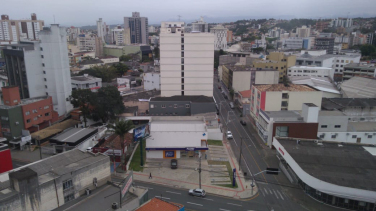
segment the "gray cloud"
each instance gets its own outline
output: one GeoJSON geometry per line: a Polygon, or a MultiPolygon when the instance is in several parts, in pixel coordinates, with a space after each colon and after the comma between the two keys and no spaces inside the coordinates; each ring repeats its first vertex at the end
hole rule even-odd
{"type": "Polygon", "coordinates": [[[161,1],[149,0],[132,1],[126,0],[109,0],[105,1],[91,0],[9,0],[4,0],[1,3],[1,10],[2,14],[8,14],[11,19],[17,19],[30,18],[30,13],[36,13],[39,19],[44,20],[47,25],[54,22],[53,16],[55,16],[56,23],[67,26],[95,25],[97,19],[101,17],[108,24],[123,24],[123,16],[131,16],[131,11],[137,11],[141,13],[141,16],[148,17],[150,24],[156,24],[166,20],[177,20],[177,16],[181,15],[183,21],[197,19],[201,16],[207,17],[211,20],[219,20],[216,22],[231,21],[239,19],[260,18],[301,18],[338,17],[336,16],[346,17],[350,11],[350,17],[367,16],[375,16],[376,7],[375,0],[266,0],[184,0],[159,0],[161,1]]]}

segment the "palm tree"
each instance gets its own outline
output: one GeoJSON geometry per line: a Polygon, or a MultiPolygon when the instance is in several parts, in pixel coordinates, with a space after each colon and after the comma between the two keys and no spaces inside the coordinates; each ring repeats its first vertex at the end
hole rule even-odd
{"type": "Polygon", "coordinates": [[[124,168],[125,154],[125,144],[124,142],[125,136],[128,132],[130,130],[134,128],[133,122],[130,120],[125,121],[123,120],[117,120],[114,125],[109,125],[110,128],[114,129],[115,134],[119,136],[120,138],[122,151],[122,153],[123,151],[121,160],[124,168]]]}

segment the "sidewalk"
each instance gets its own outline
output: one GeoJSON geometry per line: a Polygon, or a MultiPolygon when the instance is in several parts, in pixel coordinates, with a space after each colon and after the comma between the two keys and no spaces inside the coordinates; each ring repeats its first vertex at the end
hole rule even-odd
{"type": "MultiPolygon", "coordinates": [[[[134,179],[140,181],[147,182],[169,186],[176,188],[189,190],[190,189],[199,188],[198,177],[198,172],[193,169],[189,170],[192,173],[190,175],[185,172],[189,171],[185,169],[181,169],[173,170],[174,172],[172,174],[169,168],[164,166],[157,168],[145,168],[143,172],[133,172],[134,179]],[[153,170],[152,179],[149,179],[150,174],[153,170]]],[[[236,174],[236,181],[239,187],[235,188],[230,188],[222,186],[216,185],[211,185],[211,181],[202,180],[201,186],[207,193],[222,196],[239,199],[250,199],[258,195],[258,190],[257,186],[251,188],[251,182],[244,179],[241,172],[237,171],[236,174]]],[[[226,149],[229,156],[229,162],[232,168],[238,168],[238,163],[235,157],[227,140],[223,142],[224,148],[226,149]]],[[[115,177],[120,177],[124,178],[129,174],[125,173],[117,173],[115,177]]],[[[201,175],[202,174],[209,174],[209,172],[202,171],[201,175]]],[[[204,175],[202,178],[210,178],[204,175]]],[[[203,170],[207,164],[202,166],[203,170]]]]}

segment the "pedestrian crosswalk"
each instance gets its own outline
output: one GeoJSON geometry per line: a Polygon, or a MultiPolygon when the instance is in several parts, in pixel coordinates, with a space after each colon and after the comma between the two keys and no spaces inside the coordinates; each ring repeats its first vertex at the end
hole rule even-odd
{"type": "Polygon", "coordinates": [[[287,197],[285,193],[284,192],[280,190],[276,190],[271,188],[263,187],[259,187],[259,190],[261,194],[265,197],[275,197],[277,199],[281,200],[285,200],[287,197]]]}

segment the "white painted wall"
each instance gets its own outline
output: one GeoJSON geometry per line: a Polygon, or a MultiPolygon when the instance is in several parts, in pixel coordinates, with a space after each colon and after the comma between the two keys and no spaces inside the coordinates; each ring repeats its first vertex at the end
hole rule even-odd
{"type": "Polygon", "coordinates": [[[360,138],[360,143],[365,144],[376,144],[376,132],[375,134],[372,130],[371,132],[318,132],[318,135],[316,136],[320,137],[323,133],[324,134],[324,138],[320,138],[323,140],[328,141],[340,142],[351,143],[357,143],[357,139],[360,138]],[[331,137],[334,135],[335,135],[335,137],[331,137]],[[370,135],[371,137],[369,138],[368,136],[370,135]],[[357,137],[352,137],[355,136],[357,137]]]}
{"type": "Polygon", "coordinates": [[[150,72],[148,73],[144,73],[143,79],[144,83],[144,90],[160,90],[161,86],[160,78],[160,74],[158,73],[154,73],[150,72]]]}
{"type": "Polygon", "coordinates": [[[255,84],[278,84],[279,80],[279,71],[256,71],[255,82],[255,84]]]}
{"type": "Polygon", "coordinates": [[[149,158],[163,158],[163,151],[161,150],[147,150],[146,152],[146,156],[147,160],[149,158]]]}
{"type": "Polygon", "coordinates": [[[305,103],[312,103],[319,107],[320,108],[321,107],[322,97],[322,92],[318,91],[312,91],[310,92],[289,92],[288,106],[288,110],[301,110],[302,108],[302,104],[305,103]]]}
{"type": "Polygon", "coordinates": [[[233,74],[233,78],[232,85],[235,92],[243,91],[245,90],[249,90],[251,87],[251,76],[252,72],[250,71],[234,71],[233,74]]]}

